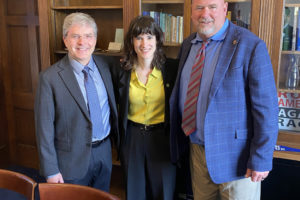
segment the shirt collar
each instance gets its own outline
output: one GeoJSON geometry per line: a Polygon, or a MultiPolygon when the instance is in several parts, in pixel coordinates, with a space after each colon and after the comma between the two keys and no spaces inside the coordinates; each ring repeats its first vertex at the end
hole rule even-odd
{"type": "MultiPolygon", "coordinates": [[[[85,66],[80,63],[74,59],[70,57],[72,56],[68,55],[69,61],[74,71],[78,74],[80,74],[81,73],[85,66]]],[[[94,72],[96,66],[94,62],[93,58],[92,56],[88,64],[87,65],[90,69],[90,70],[94,72]]]]}
{"type": "MultiPolygon", "coordinates": [[[[211,40],[220,41],[224,40],[227,33],[227,29],[229,25],[228,19],[226,19],[221,29],[214,35],[210,38],[209,39],[211,40]]],[[[198,42],[202,42],[203,40],[199,35],[198,33],[197,33],[195,38],[192,40],[191,41],[192,44],[196,44],[198,42]]]]}
{"type": "Polygon", "coordinates": [[[160,74],[160,71],[155,67],[154,67],[150,75],[155,76],[153,77],[158,78],[160,74]]]}
{"type": "MultiPolygon", "coordinates": [[[[156,78],[159,77],[160,73],[159,75],[160,71],[161,70],[158,70],[155,66],[150,74],[150,76],[152,76],[156,78]]],[[[132,80],[137,80],[138,78],[137,77],[136,70],[133,70],[133,71],[135,75],[135,76],[132,77],[132,80]]]]}

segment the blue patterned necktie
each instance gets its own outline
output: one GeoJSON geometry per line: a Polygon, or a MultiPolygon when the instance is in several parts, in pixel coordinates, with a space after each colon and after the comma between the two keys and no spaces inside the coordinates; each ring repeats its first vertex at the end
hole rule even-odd
{"type": "Polygon", "coordinates": [[[92,122],[92,128],[93,138],[101,139],[101,134],[103,134],[103,127],[102,112],[95,84],[89,72],[90,68],[86,65],[82,71],[84,74],[84,83],[86,91],[87,99],[87,103],[91,120],[92,122]]]}

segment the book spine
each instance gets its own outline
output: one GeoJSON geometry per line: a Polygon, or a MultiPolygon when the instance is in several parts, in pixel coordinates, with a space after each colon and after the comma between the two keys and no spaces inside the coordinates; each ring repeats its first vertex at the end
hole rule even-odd
{"type": "Polygon", "coordinates": [[[148,11],[143,11],[142,14],[144,16],[150,16],[150,12],[148,11]]]}
{"type": "Polygon", "coordinates": [[[176,18],[177,17],[173,16],[171,18],[171,24],[172,22],[171,27],[171,34],[172,32],[171,40],[172,44],[174,42],[175,44],[176,40],[177,28],[176,27],[177,23],[176,25],[176,18]]]}
{"type": "Polygon", "coordinates": [[[298,8],[297,19],[297,26],[296,41],[296,49],[295,47],[296,51],[300,51],[300,8],[298,8]]]}
{"type": "Polygon", "coordinates": [[[166,33],[167,31],[166,38],[166,42],[171,42],[171,16],[173,15],[170,14],[165,15],[167,16],[166,19],[167,20],[166,23],[167,21],[166,26],[166,33]]]}
{"type": "Polygon", "coordinates": [[[292,39],[291,50],[294,51],[296,50],[296,45],[297,29],[297,19],[298,11],[298,7],[296,7],[292,9],[294,11],[290,13],[293,13],[293,24],[292,39]]]}
{"type": "Polygon", "coordinates": [[[160,13],[155,11],[154,12],[154,19],[157,25],[160,26],[160,13]]]}
{"type": "Polygon", "coordinates": [[[180,16],[179,23],[179,41],[177,42],[182,43],[183,41],[183,16],[180,16]]]}
{"type": "Polygon", "coordinates": [[[156,11],[150,11],[150,16],[154,19],[155,19],[155,15],[154,12],[156,11]]]}

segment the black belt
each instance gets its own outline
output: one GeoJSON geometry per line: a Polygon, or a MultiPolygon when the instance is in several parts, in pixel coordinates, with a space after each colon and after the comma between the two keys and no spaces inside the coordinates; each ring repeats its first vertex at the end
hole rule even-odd
{"type": "Polygon", "coordinates": [[[164,128],[164,123],[161,123],[148,125],[137,123],[130,120],[128,120],[128,123],[132,125],[133,126],[138,127],[140,130],[145,131],[149,131],[154,130],[160,128],[164,128]]]}
{"type": "Polygon", "coordinates": [[[104,142],[110,137],[108,136],[107,135],[104,139],[100,140],[93,141],[92,143],[91,143],[93,148],[98,146],[104,142]]]}

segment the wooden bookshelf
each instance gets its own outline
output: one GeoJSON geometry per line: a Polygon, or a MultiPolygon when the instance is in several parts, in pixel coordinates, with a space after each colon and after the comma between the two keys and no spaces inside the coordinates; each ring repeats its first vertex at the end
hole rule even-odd
{"type": "Polygon", "coordinates": [[[51,7],[51,9],[56,10],[86,10],[90,9],[95,10],[100,9],[98,10],[105,9],[123,9],[123,6],[121,5],[116,5],[112,6],[55,6],[51,7]]]}
{"type": "Polygon", "coordinates": [[[182,3],[183,5],[184,1],[185,0],[142,0],[142,3],[147,4],[175,4],[182,3]]]}
{"type": "MultiPolygon", "coordinates": [[[[114,42],[115,36],[115,32],[117,28],[123,28],[123,0],[101,0],[103,1],[93,0],[86,1],[84,0],[50,0],[49,10],[50,16],[50,43],[51,59],[51,63],[53,63],[60,59],[66,53],[64,44],[62,38],[62,27],[64,18],[69,14],[73,12],[83,12],[88,14],[92,16],[95,20],[98,27],[98,31],[96,48],[106,50],[108,47],[109,42],[114,42]]],[[[109,56],[116,55],[102,51],[104,52],[97,52],[94,54],[103,54],[109,56]]],[[[118,56],[121,54],[116,54],[118,56]]]]}
{"type": "Polygon", "coordinates": [[[231,3],[238,3],[247,2],[251,2],[251,0],[225,0],[226,2],[231,3]]]}

